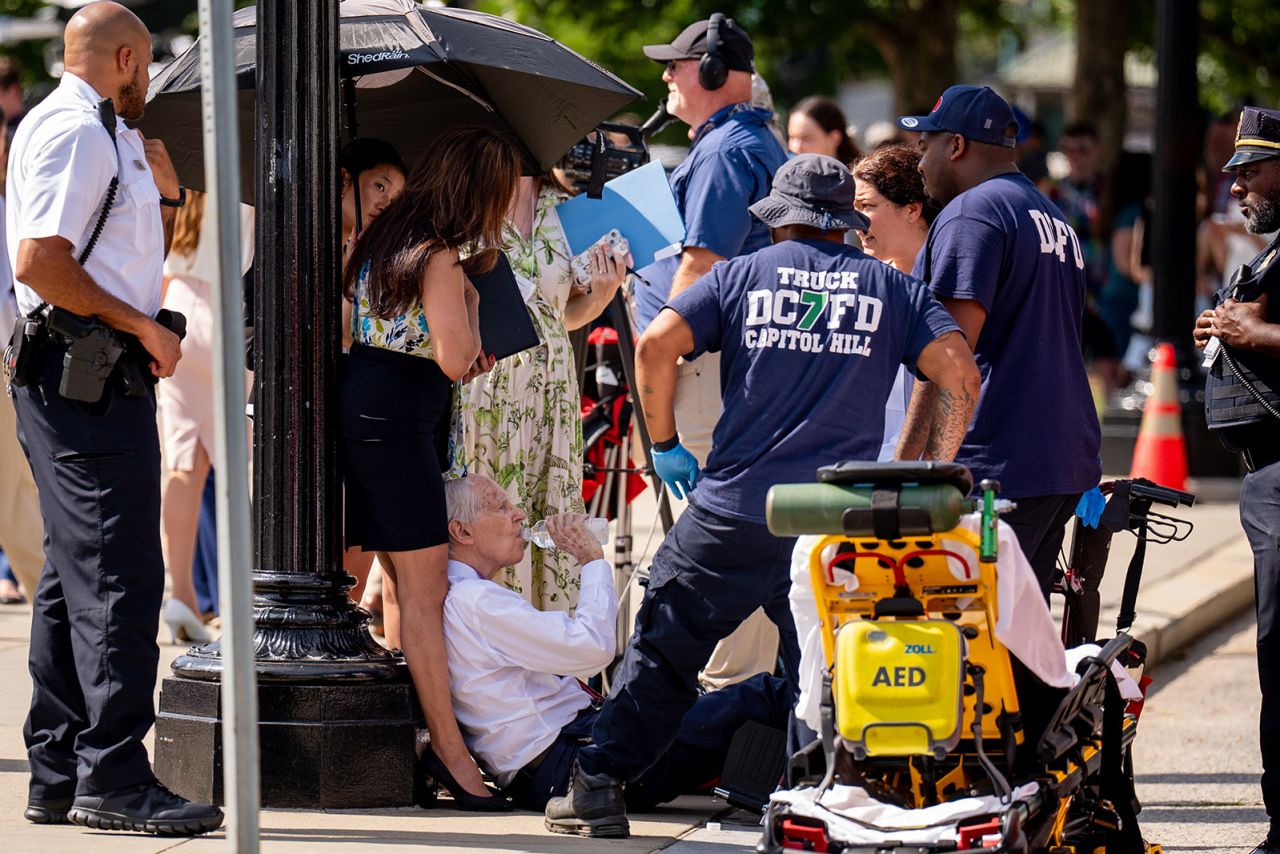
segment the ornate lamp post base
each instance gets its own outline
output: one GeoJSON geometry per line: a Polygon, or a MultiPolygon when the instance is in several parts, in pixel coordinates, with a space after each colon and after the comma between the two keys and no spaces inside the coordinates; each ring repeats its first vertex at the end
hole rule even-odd
{"type": "MultiPolygon", "coordinates": [[[[282,808],[360,808],[411,806],[416,728],[423,726],[404,658],[380,647],[367,632],[367,614],[353,605],[345,593],[353,580],[344,574],[255,573],[254,655],[259,684],[258,692],[262,806],[282,808]]],[[[182,796],[206,802],[222,802],[222,764],[219,642],[193,648],[173,663],[174,677],[163,680],[156,729],[155,771],[162,782],[182,796]]]]}
{"type": "MultiPolygon", "coordinates": [[[[407,712],[416,707],[411,684],[405,683],[348,684],[260,684],[258,694],[262,807],[318,809],[403,807],[413,805],[412,788],[415,727],[420,726],[407,712]]],[[[219,682],[174,677],[164,679],[156,728],[155,772],[162,783],[185,798],[222,804],[223,780],[219,682]]]]}

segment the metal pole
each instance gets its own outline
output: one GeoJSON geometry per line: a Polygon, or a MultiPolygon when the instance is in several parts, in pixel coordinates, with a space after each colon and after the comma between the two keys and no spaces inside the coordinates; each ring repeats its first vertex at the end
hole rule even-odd
{"type": "MultiPolygon", "coordinates": [[[[401,807],[413,804],[416,712],[404,658],[381,647],[367,632],[368,615],[347,596],[355,581],[341,567],[341,482],[337,452],[338,353],[340,345],[337,145],[339,133],[338,3],[259,0],[255,22],[256,105],[239,118],[255,123],[256,199],[253,511],[253,666],[257,676],[258,726],[258,784],[262,806],[293,808],[401,807]]],[[[180,795],[202,799],[222,797],[225,766],[215,728],[219,726],[226,646],[216,642],[191,649],[172,664],[174,677],[164,682],[156,728],[157,775],[180,795]]],[[[218,140],[237,140],[219,112],[218,140]]],[[[227,473],[244,471],[244,460],[227,459],[227,473]]],[[[213,161],[224,165],[236,157],[219,150],[213,161]]],[[[251,96],[242,90],[235,95],[239,110],[251,96]]]]}
{"type": "Polygon", "coordinates": [[[1200,142],[1196,69],[1197,47],[1197,6],[1184,0],[1159,0],[1157,7],[1156,39],[1158,72],[1156,111],[1154,176],[1154,207],[1151,254],[1154,279],[1154,337],[1160,341],[1172,341],[1178,349],[1180,366],[1191,358],[1190,331],[1194,318],[1195,270],[1195,165],[1200,142]]]}
{"type": "Polygon", "coordinates": [[[239,156],[231,4],[214,0],[198,0],[201,43],[202,103],[207,197],[205,214],[211,227],[206,233],[214,245],[212,278],[217,296],[213,304],[213,332],[217,355],[214,361],[215,457],[219,462],[216,484],[219,592],[222,621],[221,653],[223,662],[221,698],[224,800],[228,815],[227,849],[238,854],[258,852],[259,779],[256,682],[252,646],[251,526],[248,481],[248,455],[244,389],[245,365],[241,310],[241,244],[239,206],[239,156]]]}
{"type": "Polygon", "coordinates": [[[619,348],[624,375],[633,404],[632,409],[634,423],[644,451],[646,466],[657,496],[659,515],[664,533],[669,532],[674,523],[668,494],[664,483],[654,471],[651,448],[652,443],[647,428],[647,424],[639,398],[635,376],[635,345],[628,308],[623,295],[619,290],[610,304],[609,309],[618,337],[619,348]]]}

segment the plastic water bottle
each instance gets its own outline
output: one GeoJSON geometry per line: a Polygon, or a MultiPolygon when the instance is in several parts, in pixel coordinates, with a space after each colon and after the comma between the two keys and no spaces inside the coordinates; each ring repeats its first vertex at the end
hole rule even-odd
{"type": "MultiPolygon", "coordinates": [[[[553,549],[557,548],[547,528],[545,520],[540,520],[533,526],[522,529],[522,537],[543,549],[553,549]]],[[[588,529],[601,545],[606,545],[609,540],[609,523],[607,519],[594,517],[587,520],[586,525],[588,529]]]]}

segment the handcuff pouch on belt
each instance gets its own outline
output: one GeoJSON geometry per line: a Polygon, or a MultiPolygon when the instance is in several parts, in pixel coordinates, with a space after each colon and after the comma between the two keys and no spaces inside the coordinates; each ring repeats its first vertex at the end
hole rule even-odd
{"type": "Polygon", "coordinates": [[[12,387],[21,387],[38,382],[39,376],[39,364],[41,352],[48,341],[48,334],[43,317],[20,316],[16,319],[9,342],[4,354],[3,370],[8,385],[12,387]]]}

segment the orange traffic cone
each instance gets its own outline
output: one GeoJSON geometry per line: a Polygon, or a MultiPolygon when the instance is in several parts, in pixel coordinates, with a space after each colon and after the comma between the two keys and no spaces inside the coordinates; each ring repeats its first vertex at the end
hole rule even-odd
{"type": "Polygon", "coordinates": [[[1181,490],[1185,489],[1187,474],[1187,458],[1185,441],[1181,428],[1174,345],[1166,342],[1157,346],[1151,374],[1152,390],[1145,404],[1130,475],[1131,478],[1143,477],[1167,487],[1181,490]]]}

